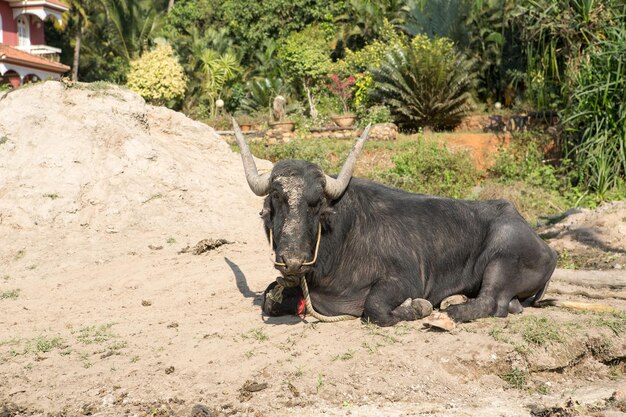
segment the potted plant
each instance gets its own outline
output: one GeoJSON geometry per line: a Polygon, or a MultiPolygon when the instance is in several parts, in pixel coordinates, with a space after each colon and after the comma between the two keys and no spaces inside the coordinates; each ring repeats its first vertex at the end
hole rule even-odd
{"type": "Polygon", "coordinates": [[[289,132],[293,131],[295,127],[295,121],[285,119],[286,111],[286,100],[284,96],[279,95],[274,98],[272,109],[272,117],[274,121],[269,123],[269,126],[273,129],[289,132]]]}
{"type": "Polygon", "coordinates": [[[350,111],[349,105],[352,98],[352,88],[356,82],[355,77],[351,75],[343,79],[341,79],[337,74],[330,75],[330,82],[328,85],[328,89],[333,95],[337,97],[342,107],[342,113],[338,115],[330,116],[337,126],[345,128],[353,125],[356,119],[356,115],[350,111]]]}
{"type": "Polygon", "coordinates": [[[241,114],[236,116],[237,123],[238,123],[242,132],[253,130],[253,127],[256,123],[253,117],[247,114],[241,114]]]}

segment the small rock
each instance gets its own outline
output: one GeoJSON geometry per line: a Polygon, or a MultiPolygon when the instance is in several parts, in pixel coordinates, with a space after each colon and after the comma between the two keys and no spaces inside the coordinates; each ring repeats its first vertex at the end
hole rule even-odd
{"type": "Polygon", "coordinates": [[[173,373],[175,369],[174,366],[170,366],[165,369],[165,373],[168,374],[168,375],[173,373]]]}
{"type": "Polygon", "coordinates": [[[197,404],[192,408],[190,417],[213,417],[214,413],[205,406],[201,404],[197,404]]]}
{"type": "Polygon", "coordinates": [[[145,307],[153,305],[152,304],[152,302],[148,300],[142,300],[142,303],[141,301],[142,306],[146,306],[145,307]]]}

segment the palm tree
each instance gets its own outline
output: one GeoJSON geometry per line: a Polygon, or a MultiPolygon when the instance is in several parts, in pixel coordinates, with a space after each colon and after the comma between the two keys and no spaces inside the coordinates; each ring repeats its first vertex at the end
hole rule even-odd
{"type": "Polygon", "coordinates": [[[117,55],[122,57],[125,61],[129,62],[133,59],[137,58],[146,47],[150,39],[156,32],[160,25],[163,10],[158,10],[154,8],[153,2],[129,0],[101,0],[107,13],[107,18],[111,26],[113,41],[111,45],[117,55]]]}
{"type": "Polygon", "coordinates": [[[70,7],[67,13],[68,23],[66,27],[72,27],[75,29],[74,42],[74,49],[72,71],[72,81],[78,81],[78,74],[81,48],[84,31],[88,29],[91,25],[92,20],[91,17],[94,13],[98,5],[94,0],[68,0],[69,5],[70,7]]]}

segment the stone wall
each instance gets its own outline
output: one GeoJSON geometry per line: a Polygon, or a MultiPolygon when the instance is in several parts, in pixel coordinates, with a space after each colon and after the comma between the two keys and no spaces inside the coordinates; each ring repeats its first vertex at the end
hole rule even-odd
{"type": "MultiPolygon", "coordinates": [[[[254,131],[244,132],[246,139],[250,142],[264,142],[268,144],[287,143],[297,137],[301,137],[305,139],[323,139],[327,138],[341,140],[353,140],[362,134],[362,129],[354,128],[346,128],[330,127],[328,128],[317,128],[313,129],[309,132],[296,132],[286,131],[279,129],[271,129],[264,131],[254,131]]],[[[383,141],[396,140],[398,135],[398,129],[396,125],[392,123],[384,123],[382,124],[375,124],[371,128],[368,140],[378,140],[383,141]]],[[[234,136],[232,131],[217,132],[229,143],[235,143],[234,136]]]]}

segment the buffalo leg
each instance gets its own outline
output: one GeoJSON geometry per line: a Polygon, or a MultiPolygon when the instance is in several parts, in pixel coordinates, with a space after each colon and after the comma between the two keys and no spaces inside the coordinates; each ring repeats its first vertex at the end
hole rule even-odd
{"type": "Polygon", "coordinates": [[[276,302],[269,297],[269,294],[278,283],[274,280],[267,288],[264,292],[263,299],[262,310],[265,315],[269,316],[298,315],[298,304],[303,297],[302,291],[300,287],[296,287],[284,288],[282,295],[283,298],[281,303],[276,302]]]}
{"type": "Polygon", "coordinates": [[[477,298],[470,300],[464,304],[449,307],[446,312],[452,319],[458,322],[465,322],[488,316],[505,317],[511,312],[518,313],[522,311],[522,306],[517,298],[519,294],[535,293],[545,286],[550,274],[546,274],[545,270],[534,268],[528,268],[520,267],[517,257],[506,259],[500,258],[492,260],[486,268],[484,273],[482,286],[477,298]]]}
{"type": "Polygon", "coordinates": [[[416,298],[410,298],[411,293],[409,289],[403,288],[399,281],[379,281],[371,290],[365,302],[363,315],[363,319],[374,323],[380,326],[391,326],[401,321],[408,321],[417,320],[427,316],[432,312],[432,305],[428,300],[416,298]]]}

